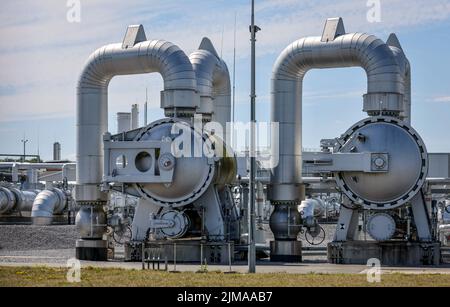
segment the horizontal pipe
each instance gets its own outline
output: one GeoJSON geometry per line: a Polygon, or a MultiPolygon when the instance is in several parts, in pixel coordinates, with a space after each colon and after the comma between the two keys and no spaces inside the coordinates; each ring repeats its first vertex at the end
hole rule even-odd
{"type": "Polygon", "coordinates": [[[16,205],[16,198],[13,192],[9,189],[4,187],[0,187],[0,214],[7,214],[13,211],[13,210],[16,205]]]}
{"type": "Polygon", "coordinates": [[[10,187],[0,187],[0,214],[5,214],[7,215],[16,212],[30,212],[32,209],[33,203],[35,199],[38,192],[37,191],[21,190],[16,188],[10,187]]]}
{"type": "Polygon", "coordinates": [[[7,162],[0,162],[0,168],[11,168],[15,166],[18,170],[39,169],[61,169],[61,171],[63,167],[75,168],[76,167],[76,163],[29,163],[7,162]]]}

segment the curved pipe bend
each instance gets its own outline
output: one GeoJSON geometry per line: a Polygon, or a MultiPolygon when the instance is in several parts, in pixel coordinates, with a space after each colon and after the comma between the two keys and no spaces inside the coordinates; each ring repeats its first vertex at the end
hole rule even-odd
{"type": "Polygon", "coordinates": [[[103,173],[103,134],[107,132],[108,126],[108,85],[113,76],[159,72],[164,80],[164,88],[161,99],[161,105],[166,111],[166,115],[175,112],[187,112],[193,114],[198,106],[197,85],[196,75],[186,54],[174,44],[163,40],[154,40],[150,41],[143,41],[129,45],[121,44],[111,44],[98,49],[90,56],[84,68],[78,83],[77,94],[77,162],[76,177],[77,185],[75,198],[79,202],[105,202],[107,196],[98,189],[101,182],[103,173]]]}
{"type": "MultiPolygon", "coordinates": [[[[197,112],[205,116],[207,121],[210,119],[221,124],[225,134],[226,129],[226,125],[231,119],[231,85],[229,71],[226,64],[217,53],[211,41],[205,37],[200,44],[199,49],[190,54],[189,58],[194,70],[196,74],[198,92],[200,96],[200,107],[197,112]]],[[[223,137],[226,141],[226,136],[223,137]]]]}
{"type": "MultiPolygon", "coordinates": [[[[333,40],[324,39],[324,37],[310,37],[299,39],[287,47],[278,58],[273,68],[271,98],[271,114],[272,122],[279,122],[279,151],[272,146],[272,157],[278,157],[278,163],[271,163],[277,166],[272,170],[270,194],[271,201],[299,201],[302,197],[301,187],[302,179],[302,90],[304,77],[309,70],[319,68],[362,67],[367,73],[367,92],[364,96],[364,109],[370,116],[372,112],[380,112],[380,101],[382,107],[382,111],[393,116],[409,115],[404,105],[410,103],[410,97],[404,97],[410,95],[408,80],[405,76],[409,73],[409,64],[400,46],[395,50],[395,44],[388,45],[376,37],[365,33],[341,34],[336,32],[333,40]]],[[[342,20],[338,19],[341,24],[344,33],[342,20]]]]}
{"type": "Polygon", "coordinates": [[[67,203],[67,199],[65,194],[62,190],[55,188],[50,189],[42,191],[36,197],[34,201],[31,214],[32,220],[34,225],[51,225],[54,214],[61,214],[66,207],[67,203]]]}

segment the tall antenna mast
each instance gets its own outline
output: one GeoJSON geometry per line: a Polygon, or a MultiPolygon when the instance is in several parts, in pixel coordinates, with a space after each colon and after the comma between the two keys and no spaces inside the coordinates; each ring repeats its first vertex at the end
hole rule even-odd
{"type": "Polygon", "coordinates": [[[234,32],[234,40],[233,59],[233,88],[232,107],[232,121],[234,124],[235,120],[235,101],[236,81],[236,31],[237,17],[237,13],[235,12],[234,32]]]}
{"type": "Polygon", "coordinates": [[[251,24],[250,28],[251,36],[251,92],[250,96],[251,100],[251,108],[250,113],[251,117],[250,132],[251,137],[250,138],[250,177],[249,184],[250,194],[248,208],[248,221],[249,225],[248,236],[248,269],[249,273],[256,273],[256,261],[255,238],[255,197],[256,199],[255,190],[256,166],[256,138],[255,134],[256,124],[256,83],[255,79],[256,75],[256,33],[261,29],[255,25],[255,19],[254,15],[255,1],[252,0],[251,13],[251,24]]]}
{"type": "Polygon", "coordinates": [[[220,57],[223,58],[223,50],[224,34],[224,30],[225,26],[224,24],[222,29],[221,44],[221,52],[220,57]]]}
{"type": "Polygon", "coordinates": [[[144,125],[147,126],[147,116],[148,100],[148,88],[146,88],[146,98],[144,106],[144,125]]]}

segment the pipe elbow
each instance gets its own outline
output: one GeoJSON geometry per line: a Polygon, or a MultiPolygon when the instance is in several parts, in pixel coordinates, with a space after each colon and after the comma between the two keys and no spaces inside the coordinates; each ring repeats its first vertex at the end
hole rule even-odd
{"type": "Polygon", "coordinates": [[[65,194],[62,190],[55,188],[49,190],[45,190],[39,193],[34,200],[31,214],[32,220],[34,225],[51,225],[54,215],[62,213],[66,207],[67,201],[65,194]]]}
{"type": "Polygon", "coordinates": [[[395,36],[391,36],[386,43],[373,35],[362,33],[345,34],[345,30],[341,19],[331,19],[326,24],[322,37],[308,37],[299,39],[285,48],[275,62],[272,73],[271,100],[271,117],[273,122],[278,122],[280,134],[278,150],[272,148],[272,156],[278,158],[272,171],[270,196],[272,200],[281,200],[278,195],[290,195],[282,201],[296,200],[296,185],[301,183],[302,155],[301,127],[303,79],[307,72],[312,69],[355,67],[360,67],[365,70],[367,77],[367,92],[364,96],[364,109],[370,116],[375,115],[393,116],[401,118],[410,116],[410,82],[404,73],[409,71],[408,62],[395,36]],[[293,142],[285,136],[296,136],[293,142]],[[288,194],[286,190],[293,192],[288,194]]]}
{"type": "Polygon", "coordinates": [[[103,153],[102,148],[102,137],[108,128],[108,84],[114,76],[150,73],[157,72],[163,77],[164,89],[161,94],[161,107],[165,109],[166,115],[177,112],[181,115],[192,115],[199,106],[197,90],[197,78],[189,58],[178,46],[163,40],[153,40],[136,42],[132,44],[112,44],[99,48],[90,55],[79,78],[77,92],[77,168],[76,173],[77,187],[76,200],[81,202],[106,201],[106,196],[95,187],[101,182],[103,153]]]}
{"type": "Polygon", "coordinates": [[[200,96],[215,97],[223,95],[231,95],[231,85],[229,72],[226,63],[212,52],[205,50],[197,50],[190,55],[189,57],[196,75],[198,89],[200,96]]]}
{"type": "Polygon", "coordinates": [[[107,87],[109,82],[111,78],[110,74],[106,71],[107,61],[108,56],[105,54],[106,50],[111,49],[111,45],[107,45],[97,49],[90,55],[84,65],[78,81],[78,85],[77,89],[80,91],[91,89],[96,89],[104,87],[107,87]]]}
{"type": "MultiPolygon", "coordinates": [[[[200,106],[197,112],[207,117],[207,121],[211,118],[214,122],[219,122],[224,128],[230,120],[231,100],[231,82],[228,68],[226,64],[217,53],[211,41],[205,37],[200,44],[199,49],[192,53],[189,58],[196,75],[198,92],[200,96],[200,106]]],[[[222,135],[226,140],[226,134],[222,135]]]]}

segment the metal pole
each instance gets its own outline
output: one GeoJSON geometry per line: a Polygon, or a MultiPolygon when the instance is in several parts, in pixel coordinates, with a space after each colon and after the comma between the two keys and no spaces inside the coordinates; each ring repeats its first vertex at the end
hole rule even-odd
{"type": "Polygon", "coordinates": [[[176,265],[177,265],[176,262],[177,261],[176,256],[177,251],[176,247],[176,243],[174,243],[174,252],[173,250],[174,254],[174,270],[175,272],[177,268],[176,265]]]}
{"type": "Polygon", "coordinates": [[[142,267],[142,270],[145,270],[145,252],[144,243],[142,243],[141,250],[142,267]]]}
{"type": "Polygon", "coordinates": [[[147,126],[147,116],[148,110],[147,112],[148,106],[148,88],[146,88],[146,99],[144,107],[144,125],[147,126]]]}
{"type": "Polygon", "coordinates": [[[231,253],[231,244],[229,241],[228,246],[228,254],[229,268],[229,272],[232,272],[232,267],[231,258],[232,260],[231,253]]]}
{"type": "Polygon", "coordinates": [[[233,89],[232,108],[232,121],[234,124],[235,120],[235,101],[236,81],[236,31],[237,17],[237,13],[235,13],[234,35],[234,41],[233,60],[233,89]]]}
{"type": "Polygon", "coordinates": [[[26,143],[30,140],[25,139],[25,135],[24,137],[21,141],[23,144],[23,161],[21,162],[25,162],[26,158],[26,143]]]}
{"type": "Polygon", "coordinates": [[[251,102],[251,109],[250,116],[251,114],[250,143],[250,177],[249,184],[250,194],[248,208],[248,221],[249,225],[248,234],[248,269],[249,273],[256,273],[256,257],[254,236],[255,228],[255,188],[256,166],[256,156],[255,143],[256,139],[255,134],[256,114],[255,110],[256,94],[256,83],[255,79],[256,71],[256,33],[261,29],[255,25],[254,10],[255,2],[252,0],[251,24],[250,28],[251,36],[251,96],[250,94],[251,102]]]}
{"type": "Polygon", "coordinates": [[[200,261],[201,263],[200,262],[201,268],[199,269],[203,270],[203,244],[200,244],[200,259],[201,257],[200,261]]]}

